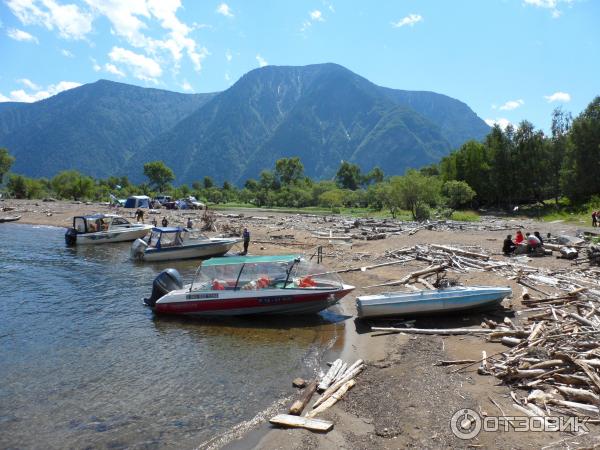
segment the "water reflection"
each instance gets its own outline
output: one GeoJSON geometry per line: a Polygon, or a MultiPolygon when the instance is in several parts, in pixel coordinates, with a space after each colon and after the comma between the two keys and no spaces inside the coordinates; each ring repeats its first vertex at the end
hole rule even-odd
{"type": "Polygon", "coordinates": [[[324,344],[342,333],[344,316],[331,312],[304,318],[253,318],[214,320],[156,317],[140,300],[150,292],[152,280],[165,267],[176,267],[187,281],[193,276],[198,262],[188,261],[159,264],[136,264],[129,260],[129,243],[67,248],[63,240],[64,229],[5,224],[0,229],[0,268],[2,272],[0,279],[0,362],[0,448],[81,448],[86,447],[173,448],[192,447],[238,422],[250,418],[279,398],[289,393],[291,377],[312,375],[324,344]]]}

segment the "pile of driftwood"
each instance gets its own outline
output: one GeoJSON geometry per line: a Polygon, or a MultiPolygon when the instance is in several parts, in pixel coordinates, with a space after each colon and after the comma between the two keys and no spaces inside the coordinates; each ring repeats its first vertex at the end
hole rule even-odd
{"type": "Polygon", "coordinates": [[[537,311],[527,318],[528,325],[519,326],[510,321],[509,328],[501,328],[488,323],[494,330],[487,335],[490,341],[499,341],[512,348],[493,357],[487,357],[484,351],[478,373],[493,375],[512,387],[526,390],[527,395],[519,397],[513,391],[511,395],[517,409],[530,416],[546,416],[559,414],[573,416],[598,416],[600,403],[600,295],[578,289],[567,293],[545,298],[533,298],[527,295],[522,300],[525,305],[532,306],[537,311]]]}
{"type": "Polygon", "coordinates": [[[333,427],[333,422],[314,418],[319,414],[330,408],[346,394],[356,383],[355,378],[367,367],[360,359],[350,366],[338,358],[323,377],[319,380],[315,380],[307,384],[303,379],[295,379],[293,383],[297,387],[304,387],[300,397],[289,407],[289,414],[280,414],[270,419],[271,423],[280,426],[307,428],[312,431],[330,431],[333,427]],[[315,401],[307,413],[302,417],[300,416],[317,390],[322,395],[315,401]]]}

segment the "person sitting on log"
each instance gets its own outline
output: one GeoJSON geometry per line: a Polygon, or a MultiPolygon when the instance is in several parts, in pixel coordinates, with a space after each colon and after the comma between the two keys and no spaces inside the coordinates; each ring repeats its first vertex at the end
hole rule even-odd
{"type": "Polygon", "coordinates": [[[531,253],[535,252],[537,248],[541,247],[541,243],[539,239],[534,235],[529,234],[531,233],[526,233],[526,237],[527,247],[528,252],[531,253]]]}
{"type": "Polygon", "coordinates": [[[541,236],[539,231],[535,231],[534,234],[534,236],[538,238],[540,242],[540,245],[543,246],[544,244],[543,238],[541,236]]]}
{"type": "Polygon", "coordinates": [[[523,243],[524,239],[522,232],[519,229],[516,233],[516,235],[514,243],[517,245],[523,243]]]}
{"type": "Polygon", "coordinates": [[[507,237],[504,241],[502,250],[504,254],[504,255],[508,256],[514,253],[515,250],[517,246],[512,240],[512,235],[507,235],[507,237]]]}

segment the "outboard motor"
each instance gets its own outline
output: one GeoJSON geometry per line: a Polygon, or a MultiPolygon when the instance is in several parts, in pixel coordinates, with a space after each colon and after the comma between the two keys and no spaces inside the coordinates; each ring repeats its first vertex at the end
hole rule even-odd
{"type": "Polygon", "coordinates": [[[70,228],[66,231],[65,236],[65,241],[67,246],[73,246],[76,244],[77,238],[77,232],[74,228],[70,228]]]}
{"type": "Polygon", "coordinates": [[[162,271],[155,279],[152,286],[152,293],[150,298],[145,298],[144,302],[147,306],[154,307],[158,300],[168,293],[176,289],[183,289],[183,283],[181,275],[176,269],[169,268],[162,271]]]}
{"type": "Polygon", "coordinates": [[[145,250],[148,245],[144,240],[140,239],[136,239],[133,243],[130,249],[130,254],[132,259],[136,259],[140,260],[144,258],[143,257],[145,250]]]}

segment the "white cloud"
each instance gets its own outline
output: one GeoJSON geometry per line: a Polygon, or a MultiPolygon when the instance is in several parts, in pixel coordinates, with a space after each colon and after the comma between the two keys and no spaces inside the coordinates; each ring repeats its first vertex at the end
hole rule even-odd
{"type": "Polygon", "coordinates": [[[322,15],[322,12],[318,10],[314,10],[309,13],[310,17],[312,21],[324,21],[324,19],[322,15]]]}
{"type": "Polygon", "coordinates": [[[512,125],[512,124],[508,119],[504,118],[499,118],[495,119],[485,119],[486,124],[488,124],[491,128],[495,125],[501,126],[499,127],[504,130],[506,129],[508,125],[512,125]]]}
{"type": "Polygon", "coordinates": [[[24,85],[28,88],[32,90],[39,90],[42,88],[41,87],[37,85],[30,80],[26,78],[21,78],[16,81],[24,85]]]}
{"type": "Polygon", "coordinates": [[[259,54],[257,54],[256,57],[257,62],[259,63],[259,67],[263,67],[268,65],[268,62],[259,54]]]}
{"type": "Polygon", "coordinates": [[[25,25],[38,25],[43,26],[50,30],[57,29],[61,37],[68,39],[83,39],[92,29],[92,24],[93,18],[90,13],[82,10],[76,4],[59,4],[54,0],[7,0],[6,4],[14,15],[25,25]]]}
{"type": "Polygon", "coordinates": [[[130,1],[114,0],[85,0],[87,4],[99,14],[104,15],[111,23],[113,33],[125,39],[128,44],[134,47],[143,49],[148,56],[154,59],[162,59],[166,55],[174,61],[174,70],[177,71],[184,54],[188,56],[196,71],[201,71],[202,61],[210,54],[205,47],[199,47],[196,42],[189,36],[193,28],[180,21],[176,14],[181,5],[181,0],[134,0],[130,1]],[[151,22],[154,18],[166,32],[164,39],[154,39],[143,33],[148,28],[146,21],[151,22]]]}
{"type": "Polygon", "coordinates": [[[524,102],[521,98],[517,100],[512,100],[508,101],[499,107],[500,110],[508,110],[506,111],[513,110],[517,108],[518,108],[524,104],[524,102]]]}
{"type": "Polygon", "coordinates": [[[61,49],[61,54],[64,56],[69,58],[73,58],[74,56],[74,54],[68,50],[66,49],[61,49]]]}
{"type": "Polygon", "coordinates": [[[0,103],[4,102],[8,102],[12,100],[8,97],[7,97],[0,93],[0,103]]]}
{"type": "Polygon", "coordinates": [[[193,88],[190,83],[186,80],[185,79],[181,85],[181,87],[184,91],[189,92],[193,91],[193,88]]]}
{"type": "Polygon", "coordinates": [[[330,12],[335,13],[335,10],[334,5],[327,1],[323,1],[323,4],[328,8],[330,12]]]}
{"type": "Polygon", "coordinates": [[[34,36],[22,30],[12,28],[7,30],[7,36],[14,40],[26,42],[32,42],[39,43],[38,39],[34,36]]]}
{"type": "Polygon", "coordinates": [[[571,95],[565,92],[561,92],[559,91],[544,97],[547,101],[548,103],[557,102],[570,102],[571,100],[571,95]]]}
{"type": "Polygon", "coordinates": [[[110,59],[115,63],[119,63],[128,67],[135,78],[156,83],[158,78],[162,75],[162,69],[158,62],[153,59],[120,47],[113,47],[109,55],[110,59]]]}
{"type": "Polygon", "coordinates": [[[102,68],[97,62],[94,58],[90,58],[93,64],[93,66],[92,66],[94,71],[99,72],[102,68]]]}
{"type": "Polygon", "coordinates": [[[224,75],[225,82],[226,81],[230,81],[231,78],[228,72],[227,71],[224,75]]]}
{"type": "Polygon", "coordinates": [[[313,22],[324,22],[325,20],[320,10],[313,10],[308,13],[309,15],[309,19],[302,22],[302,24],[300,30],[301,32],[305,32],[307,30],[311,27],[313,22]]]}
{"type": "Polygon", "coordinates": [[[1,95],[0,97],[7,100],[0,100],[2,101],[33,102],[45,99],[59,93],[82,85],[81,83],[66,81],[62,81],[56,84],[49,85],[44,90],[27,79],[17,80],[26,85],[32,92],[27,92],[22,89],[15,90],[10,92],[10,99],[1,95]]]}
{"type": "Polygon", "coordinates": [[[533,6],[539,8],[546,9],[550,10],[553,18],[557,19],[562,15],[562,11],[558,9],[559,4],[563,3],[568,5],[574,2],[571,0],[523,0],[523,4],[533,6]]]}
{"type": "Polygon", "coordinates": [[[231,62],[233,58],[233,56],[230,50],[228,49],[227,48],[225,55],[226,60],[229,62],[231,62]]]}
{"type": "Polygon", "coordinates": [[[397,22],[392,22],[392,26],[399,28],[408,25],[412,27],[413,26],[417,23],[422,21],[423,19],[421,15],[417,14],[409,14],[409,15],[403,18],[397,22]]]}
{"type": "Polygon", "coordinates": [[[104,70],[109,73],[116,75],[120,77],[125,77],[125,73],[122,71],[116,66],[114,64],[106,63],[104,66],[104,70]]]}
{"type": "Polygon", "coordinates": [[[234,16],[230,7],[225,3],[221,3],[216,10],[216,13],[223,15],[223,16],[233,18],[234,16]]]}

